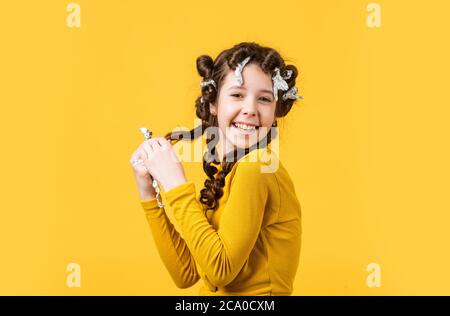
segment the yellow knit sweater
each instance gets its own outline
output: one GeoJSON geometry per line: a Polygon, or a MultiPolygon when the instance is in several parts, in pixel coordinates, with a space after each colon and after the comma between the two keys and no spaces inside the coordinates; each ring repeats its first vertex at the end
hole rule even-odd
{"type": "Polygon", "coordinates": [[[215,211],[209,210],[204,214],[205,207],[198,199],[194,182],[190,181],[173,188],[164,194],[164,203],[169,204],[181,231],[181,235],[175,228],[163,208],[158,208],[156,198],[141,201],[154,239],[163,262],[178,288],[189,288],[201,278],[204,282],[198,295],[290,295],[293,290],[293,283],[298,266],[301,244],[301,208],[295,193],[294,186],[287,172],[280,162],[275,172],[261,172],[263,166],[269,167],[270,162],[249,160],[250,155],[259,155],[260,148],[238,160],[225,179],[224,193],[219,202],[219,208],[215,211]]]}

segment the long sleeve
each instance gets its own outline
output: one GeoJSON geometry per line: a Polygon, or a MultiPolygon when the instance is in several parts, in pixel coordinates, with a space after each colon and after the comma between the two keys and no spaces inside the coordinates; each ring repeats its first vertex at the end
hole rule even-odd
{"type": "Polygon", "coordinates": [[[159,208],[157,202],[156,198],[145,201],[141,200],[141,204],[145,211],[146,217],[152,232],[153,237],[162,260],[178,288],[187,288],[193,285],[198,281],[200,277],[197,271],[195,262],[186,244],[168,217],[163,208],[159,208]]]}
{"type": "Polygon", "coordinates": [[[180,226],[181,232],[192,255],[210,281],[217,286],[225,286],[233,280],[242,268],[251,253],[261,229],[269,190],[269,181],[271,177],[275,177],[273,173],[261,173],[259,164],[255,163],[241,162],[232,180],[230,194],[227,201],[220,219],[220,224],[217,231],[209,222],[203,213],[201,204],[196,198],[195,185],[191,180],[170,190],[164,195],[172,208],[176,220],[180,226]]]}

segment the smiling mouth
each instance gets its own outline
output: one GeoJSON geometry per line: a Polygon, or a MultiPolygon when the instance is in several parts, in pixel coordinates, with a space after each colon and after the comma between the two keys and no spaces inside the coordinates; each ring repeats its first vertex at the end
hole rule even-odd
{"type": "Polygon", "coordinates": [[[251,133],[259,129],[259,126],[246,124],[234,122],[233,121],[231,125],[237,129],[245,133],[251,133]]]}

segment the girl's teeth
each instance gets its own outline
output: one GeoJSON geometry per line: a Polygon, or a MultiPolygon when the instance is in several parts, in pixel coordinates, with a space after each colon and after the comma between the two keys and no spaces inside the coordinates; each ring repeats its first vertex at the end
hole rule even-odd
{"type": "Polygon", "coordinates": [[[251,126],[244,124],[235,123],[236,127],[237,127],[244,130],[252,130],[256,128],[253,126],[251,126]]]}

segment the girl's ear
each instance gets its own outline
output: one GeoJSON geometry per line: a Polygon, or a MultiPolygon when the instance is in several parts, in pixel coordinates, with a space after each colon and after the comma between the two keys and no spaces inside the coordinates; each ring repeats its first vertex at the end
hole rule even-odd
{"type": "Polygon", "coordinates": [[[210,103],[210,113],[213,115],[217,115],[217,107],[215,103],[210,103]]]}

